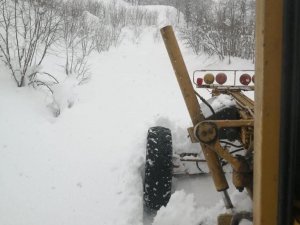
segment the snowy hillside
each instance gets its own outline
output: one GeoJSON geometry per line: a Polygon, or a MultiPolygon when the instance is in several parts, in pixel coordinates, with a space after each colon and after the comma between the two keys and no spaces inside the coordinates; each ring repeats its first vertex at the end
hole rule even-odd
{"type": "MultiPolygon", "coordinates": [[[[217,213],[224,212],[224,208],[209,176],[179,179],[174,179],[174,189],[169,206],[160,210],[155,218],[143,213],[143,195],[142,178],[145,156],[145,140],[148,128],[157,125],[167,126],[173,131],[174,151],[185,149],[197,151],[199,147],[190,143],[185,130],[191,123],[163,43],[159,36],[158,27],[153,26],[138,30],[138,37],[131,28],[125,28],[122,32],[122,42],[118,46],[100,54],[94,51],[89,57],[91,79],[86,83],[79,86],[73,76],[63,78],[61,66],[65,58],[59,52],[49,56],[43,68],[59,77],[61,83],[53,88],[54,97],[61,110],[60,116],[53,117],[53,101],[47,90],[29,87],[17,88],[3,63],[0,67],[0,224],[7,225],[100,225],[128,225],[153,224],[157,225],[178,224],[196,224],[200,221],[207,225],[215,223],[217,213]]],[[[190,75],[195,69],[218,68],[253,69],[251,62],[233,58],[229,66],[226,61],[220,62],[217,58],[204,56],[195,56],[192,51],[180,44],[190,75]]],[[[157,10],[159,14],[159,26],[170,23],[176,16],[171,7],[144,6],[151,10],[157,10]]],[[[232,187],[233,200],[242,209],[249,210],[249,198],[243,193],[236,193],[232,187]]],[[[205,91],[204,96],[208,97],[209,93],[205,91]]]]}

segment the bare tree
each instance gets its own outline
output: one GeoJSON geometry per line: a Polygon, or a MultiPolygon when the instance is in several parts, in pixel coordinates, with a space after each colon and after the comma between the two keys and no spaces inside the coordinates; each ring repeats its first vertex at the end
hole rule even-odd
{"type": "Polygon", "coordinates": [[[193,49],[196,54],[199,54],[203,52],[212,55],[218,55],[221,60],[225,59],[227,56],[230,64],[231,60],[231,57],[239,57],[254,60],[254,31],[255,24],[254,20],[255,16],[255,0],[228,0],[216,2],[209,0],[203,0],[199,2],[198,0],[189,0],[186,3],[185,17],[188,23],[187,27],[181,29],[181,35],[186,44],[193,49]],[[188,8],[188,2],[191,4],[188,8]]]}
{"type": "Polygon", "coordinates": [[[79,81],[81,83],[88,79],[88,57],[92,51],[97,49],[98,39],[96,37],[99,31],[97,26],[99,18],[90,14],[90,13],[86,11],[81,11],[85,8],[76,2],[69,1],[64,4],[63,9],[62,16],[63,20],[62,31],[62,37],[64,44],[65,54],[66,58],[65,67],[65,71],[66,75],[75,75],[79,81]],[[91,17],[93,17],[95,21],[90,21],[91,17]]]}
{"type": "Polygon", "coordinates": [[[43,61],[50,47],[57,39],[57,33],[60,21],[55,12],[55,8],[47,8],[35,1],[15,0],[11,1],[7,0],[2,0],[0,7],[1,12],[0,23],[0,50],[3,57],[4,61],[9,68],[18,87],[23,87],[27,78],[30,82],[34,82],[35,75],[38,71],[37,69],[43,61]]]}

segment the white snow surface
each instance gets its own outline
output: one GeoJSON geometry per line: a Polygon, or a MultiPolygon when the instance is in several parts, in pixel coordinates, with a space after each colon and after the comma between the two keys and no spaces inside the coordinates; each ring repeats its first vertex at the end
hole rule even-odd
{"type": "MultiPolygon", "coordinates": [[[[55,97],[62,110],[60,116],[55,118],[50,110],[53,100],[44,92],[27,87],[18,89],[3,64],[0,68],[0,224],[7,225],[130,225],[151,224],[152,222],[143,217],[143,200],[142,176],[145,157],[145,139],[148,127],[160,125],[172,128],[174,151],[199,151],[199,145],[191,144],[187,136],[186,128],[192,126],[163,43],[152,38],[159,31],[153,27],[143,30],[138,44],[125,37],[120,46],[102,54],[93,54],[90,59],[92,77],[88,83],[80,86],[74,85],[72,78],[60,79],[60,84],[54,90],[55,97]]],[[[206,224],[214,224],[217,214],[225,210],[209,176],[191,178],[174,179],[173,194],[167,207],[162,208],[154,219],[153,224],[196,224],[202,220],[206,224]]],[[[250,62],[234,58],[231,65],[205,56],[195,56],[192,52],[181,45],[183,55],[190,73],[194,70],[206,68],[231,68],[238,69],[254,67],[250,62]]],[[[232,188],[233,201],[241,209],[252,210],[244,193],[236,193],[232,188]]],[[[52,74],[61,74],[60,67],[53,68],[63,59],[52,57],[45,67],[52,70],[52,74]]],[[[209,97],[209,92],[203,91],[203,97],[209,97]]]]}
{"type": "MultiPolygon", "coordinates": [[[[198,225],[201,221],[201,225],[210,225],[217,224],[217,216],[221,213],[226,213],[226,210],[221,201],[211,208],[199,207],[199,203],[196,202],[193,194],[186,194],[184,190],[179,190],[174,193],[171,197],[170,201],[166,207],[162,207],[158,212],[155,218],[154,217],[153,225],[174,225],[172,224],[181,225],[187,225],[185,224],[194,225],[198,225]]],[[[237,211],[250,211],[252,210],[251,206],[250,208],[251,202],[250,198],[244,193],[233,192],[232,196],[232,200],[236,207],[237,211]]],[[[242,224],[248,224],[249,221],[244,220],[242,224]]]]}
{"type": "Polygon", "coordinates": [[[218,109],[224,107],[230,107],[236,105],[236,104],[233,98],[227,95],[223,94],[222,94],[218,96],[217,97],[214,101],[213,101],[211,105],[212,107],[213,108],[217,110],[218,109]]]}
{"type": "MultiPolygon", "coordinates": [[[[210,98],[212,99],[207,100],[208,102],[214,110],[214,112],[218,112],[225,108],[231,107],[235,105],[236,105],[236,103],[232,96],[221,94],[220,95],[210,98]]],[[[207,118],[212,115],[211,109],[205,104],[203,102],[200,106],[204,116],[207,118]]]]}

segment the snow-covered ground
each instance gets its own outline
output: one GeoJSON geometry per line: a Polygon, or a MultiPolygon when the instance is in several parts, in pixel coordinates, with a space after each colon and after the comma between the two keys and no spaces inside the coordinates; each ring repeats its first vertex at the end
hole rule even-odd
{"type": "MultiPolygon", "coordinates": [[[[148,127],[156,125],[162,125],[171,128],[173,135],[174,151],[190,150],[195,152],[199,147],[191,143],[187,137],[186,128],[192,126],[163,43],[159,38],[157,28],[146,28],[140,35],[139,41],[135,42],[127,35],[120,46],[105,53],[92,55],[90,60],[92,77],[88,83],[80,86],[75,86],[72,78],[65,79],[55,90],[56,97],[62,108],[61,115],[55,119],[50,109],[51,99],[40,91],[29,88],[17,88],[5,67],[1,64],[0,75],[0,224],[7,225],[129,225],[152,224],[152,217],[144,214],[142,196],[142,177],[145,154],[145,140],[148,127]],[[69,109],[67,102],[75,102],[69,109]]],[[[214,189],[212,181],[207,174],[199,177],[174,178],[174,192],[168,206],[160,210],[154,220],[154,225],[181,224],[197,224],[201,221],[205,224],[215,224],[217,214],[224,211],[220,196],[214,189]]],[[[190,75],[194,70],[207,68],[212,69],[250,69],[254,66],[249,62],[234,58],[231,65],[205,56],[194,56],[191,50],[181,47],[190,75]]],[[[243,193],[236,193],[232,188],[233,202],[238,204],[241,209],[249,210],[249,198],[243,193]]],[[[54,59],[45,67],[49,69],[56,63],[54,59]]],[[[206,91],[203,96],[209,96],[206,91]]]]}

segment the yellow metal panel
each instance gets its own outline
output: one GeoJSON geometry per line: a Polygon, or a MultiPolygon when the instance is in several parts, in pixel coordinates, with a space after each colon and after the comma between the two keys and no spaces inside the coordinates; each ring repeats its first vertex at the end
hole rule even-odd
{"type": "Polygon", "coordinates": [[[257,0],[256,37],[256,73],[255,92],[255,145],[254,174],[254,225],[266,225],[277,224],[278,188],[279,127],[280,115],[280,91],[282,47],[282,0],[257,0]]]}
{"type": "MultiPolygon", "coordinates": [[[[187,69],[185,64],[179,47],[172,27],[171,26],[167,26],[161,29],[161,33],[166,47],[174,70],[175,74],[183,96],[188,110],[193,124],[194,126],[205,119],[203,115],[192,85],[187,69]]],[[[213,178],[217,191],[223,191],[228,189],[228,184],[221,165],[217,154],[211,150],[207,149],[201,143],[202,150],[207,161],[208,166],[211,174],[213,178]]]]}

